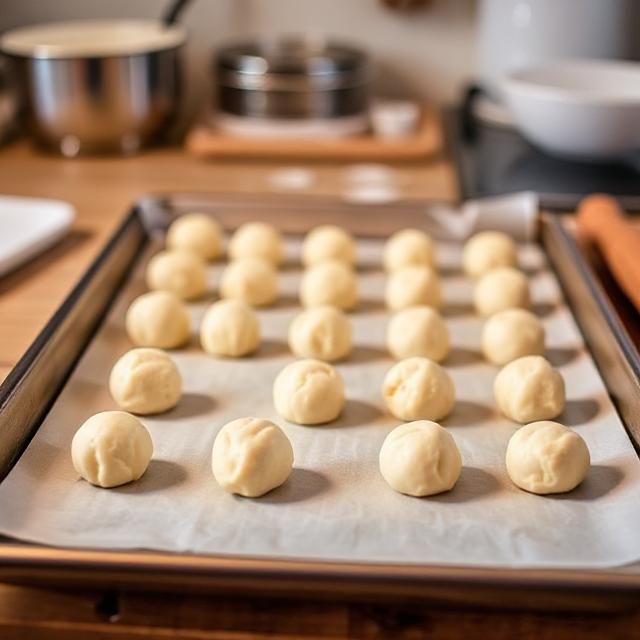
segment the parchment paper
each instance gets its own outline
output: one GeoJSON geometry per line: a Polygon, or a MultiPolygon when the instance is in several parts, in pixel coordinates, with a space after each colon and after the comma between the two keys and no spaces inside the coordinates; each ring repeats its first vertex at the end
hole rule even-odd
{"type": "MultiPolygon", "coordinates": [[[[445,364],[455,382],[458,398],[454,413],[444,421],[460,446],[464,467],[458,485],[449,493],[421,500],[393,493],[378,472],[378,453],[383,440],[397,421],[386,414],[379,394],[383,377],[393,363],[384,352],[384,333],[388,315],[382,304],[384,276],[378,268],[382,245],[369,241],[360,243],[362,306],[352,315],[356,347],[351,360],[337,365],[346,382],[348,401],[342,417],[332,425],[309,427],[288,424],[273,411],[270,386],[279,370],[293,359],[286,346],[287,326],[298,310],[296,292],[301,272],[290,266],[281,275],[282,300],[277,307],[259,312],[265,341],[257,357],[240,360],[219,360],[205,355],[194,340],[190,349],[172,352],[184,377],[185,396],[177,408],[166,415],[144,419],[154,439],[155,453],[149,469],[139,482],[105,491],[78,479],[70,460],[70,442],[75,431],[92,413],[117,408],[106,390],[109,372],[116,359],[130,347],[122,326],[128,302],[144,290],[141,263],[25,454],[0,487],[0,532],[16,538],[59,546],[151,549],[218,554],[477,565],[601,567],[629,563],[640,558],[640,464],[551,273],[544,266],[544,257],[537,247],[524,247],[520,259],[530,274],[535,310],[543,317],[548,337],[548,358],[561,369],[567,383],[567,412],[559,419],[585,437],[593,462],[584,484],[570,494],[544,498],[526,493],[511,485],[504,466],[505,447],[517,426],[496,414],[491,386],[497,369],[484,362],[478,352],[482,321],[470,309],[472,284],[458,272],[460,247],[440,245],[440,260],[454,353],[445,364]],[[294,446],[296,467],[287,483],[259,500],[228,495],[217,486],[210,469],[211,447],[217,431],[227,421],[245,415],[263,416],[283,425],[294,446]]],[[[194,330],[211,299],[191,306],[194,330]]],[[[221,266],[211,267],[211,285],[216,283],[221,266]]],[[[292,240],[287,250],[297,256],[298,247],[292,240]]]]}

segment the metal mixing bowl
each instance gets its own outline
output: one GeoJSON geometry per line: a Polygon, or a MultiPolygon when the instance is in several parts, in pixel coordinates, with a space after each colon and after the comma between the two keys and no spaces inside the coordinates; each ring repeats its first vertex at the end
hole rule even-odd
{"type": "Polygon", "coordinates": [[[101,20],[55,23],[7,31],[0,40],[0,50],[8,57],[18,85],[23,115],[29,130],[37,142],[66,156],[88,153],[118,152],[131,153],[152,142],[167,128],[176,114],[180,93],[180,68],[179,53],[186,39],[186,32],[179,26],[166,27],[158,21],[138,20],[101,20]]]}

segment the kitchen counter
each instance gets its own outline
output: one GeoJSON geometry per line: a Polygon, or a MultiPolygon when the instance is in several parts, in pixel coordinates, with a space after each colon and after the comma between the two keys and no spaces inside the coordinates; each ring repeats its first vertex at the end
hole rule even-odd
{"type": "MultiPolygon", "coordinates": [[[[219,597],[103,592],[97,589],[78,591],[29,586],[0,585],[0,638],[76,639],[85,638],[297,638],[471,638],[483,633],[497,640],[514,637],[543,639],[586,638],[640,638],[640,614],[632,612],[608,614],[573,615],[500,610],[500,601],[489,611],[459,608],[453,611],[422,603],[390,606],[384,603],[300,602],[254,598],[241,600],[219,597]]],[[[177,148],[157,150],[127,159],[84,159],[66,160],[38,153],[22,141],[0,149],[0,193],[65,199],[76,207],[78,216],[72,231],[64,241],[29,264],[0,281],[0,378],[4,378],[110,235],[130,205],[140,195],[152,191],[194,190],[251,192],[271,190],[269,176],[278,165],[272,163],[202,162],[189,157],[177,148]]],[[[424,164],[408,165],[397,168],[406,196],[454,200],[456,191],[452,167],[445,157],[424,164]]],[[[341,189],[341,168],[333,164],[313,164],[318,182],[308,193],[339,194],[341,189]]]]}
{"type": "MultiPolygon", "coordinates": [[[[0,380],[4,379],[115,228],[134,200],[148,192],[171,191],[259,192],[273,190],[268,178],[280,165],[268,162],[206,162],[188,156],[179,148],[158,149],[130,158],[94,158],[64,159],[37,151],[25,142],[17,142],[0,150],[0,193],[5,194],[64,199],[77,209],[77,219],[68,238],[30,263],[0,281],[0,380]]],[[[456,189],[452,167],[444,157],[422,164],[405,165],[399,169],[399,179],[404,195],[447,200],[456,198],[456,189]]],[[[309,164],[316,175],[315,185],[303,192],[322,194],[339,194],[343,186],[341,179],[342,167],[335,164],[309,164]]]]}

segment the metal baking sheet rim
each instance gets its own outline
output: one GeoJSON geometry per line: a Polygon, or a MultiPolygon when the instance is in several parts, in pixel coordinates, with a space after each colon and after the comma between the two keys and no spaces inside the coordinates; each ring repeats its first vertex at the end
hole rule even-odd
{"type": "MultiPolygon", "coordinates": [[[[437,587],[457,586],[461,592],[481,590],[475,595],[477,600],[484,600],[483,587],[506,591],[503,605],[508,603],[510,589],[546,590],[566,593],[568,608],[593,608],[596,604],[589,599],[583,605],[572,601],[571,593],[596,592],[607,597],[599,606],[603,609],[638,606],[637,595],[640,591],[640,574],[626,568],[600,570],[479,568],[454,565],[426,565],[354,563],[187,554],[149,551],[110,551],[95,549],[63,549],[8,540],[0,543],[0,579],[7,582],[52,582],[58,584],[80,584],[97,583],[128,585],[155,589],[188,587],[209,590],[261,590],[268,585],[274,593],[301,594],[332,592],[356,596],[380,594],[401,597],[433,597],[437,587]]],[[[109,306],[132,265],[146,237],[147,230],[141,220],[150,205],[163,208],[172,202],[172,193],[144,197],[130,211],[104,248],[48,323],[0,388],[0,415],[4,414],[20,384],[32,374],[44,351],[66,318],[127,238],[132,243],[131,260],[112,279],[116,283],[106,297],[105,307],[109,306]]],[[[572,239],[570,232],[555,218],[544,218],[544,225],[568,250],[580,277],[592,295],[602,319],[612,331],[619,351],[628,357],[628,338],[605,299],[598,292],[598,286],[572,239]]],[[[16,458],[22,453],[75,365],[75,358],[50,400],[35,418],[32,434],[26,437],[16,458]]],[[[636,378],[639,372],[637,353],[625,361],[636,378]]],[[[81,355],[100,323],[99,319],[85,337],[77,355],[81,355]]],[[[448,601],[465,597],[448,593],[443,598],[448,601]]],[[[210,194],[213,201],[220,195],[210,194]]],[[[539,600],[530,603],[534,608],[539,600]]]]}

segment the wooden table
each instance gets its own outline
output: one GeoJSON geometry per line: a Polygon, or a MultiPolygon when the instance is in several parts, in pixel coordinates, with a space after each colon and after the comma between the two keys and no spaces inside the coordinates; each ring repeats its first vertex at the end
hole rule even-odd
{"type": "MultiPolygon", "coordinates": [[[[631,611],[613,614],[569,615],[501,610],[499,601],[494,611],[448,610],[428,604],[399,605],[332,602],[299,602],[196,596],[61,590],[29,586],[0,585],[0,639],[37,638],[72,640],[83,638],[232,638],[238,640],[248,638],[473,638],[483,633],[495,640],[514,637],[540,640],[571,638],[640,638],[640,614],[631,611]]],[[[76,206],[78,217],[68,238],[33,262],[0,281],[0,378],[4,378],[103,244],[129,206],[141,194],[160,191],[187,190],[255,192],[272,190],[268,177],[277,165],[266,163],[201,162],[185,155],[180,149],[158,150],[131,158],[65,160],[40,154],[21,142],[0,150],[0,193],[65,199],[76,206]]],[[[426,163],[396,167],[405,195],[452,200],[456,194],[453,171],[447,159],[441,158],[426,163]]],[[[317,179],[309,193],[337,194],[343,188],[342,167],[332,164],[312,165],[317,179]]]]}

